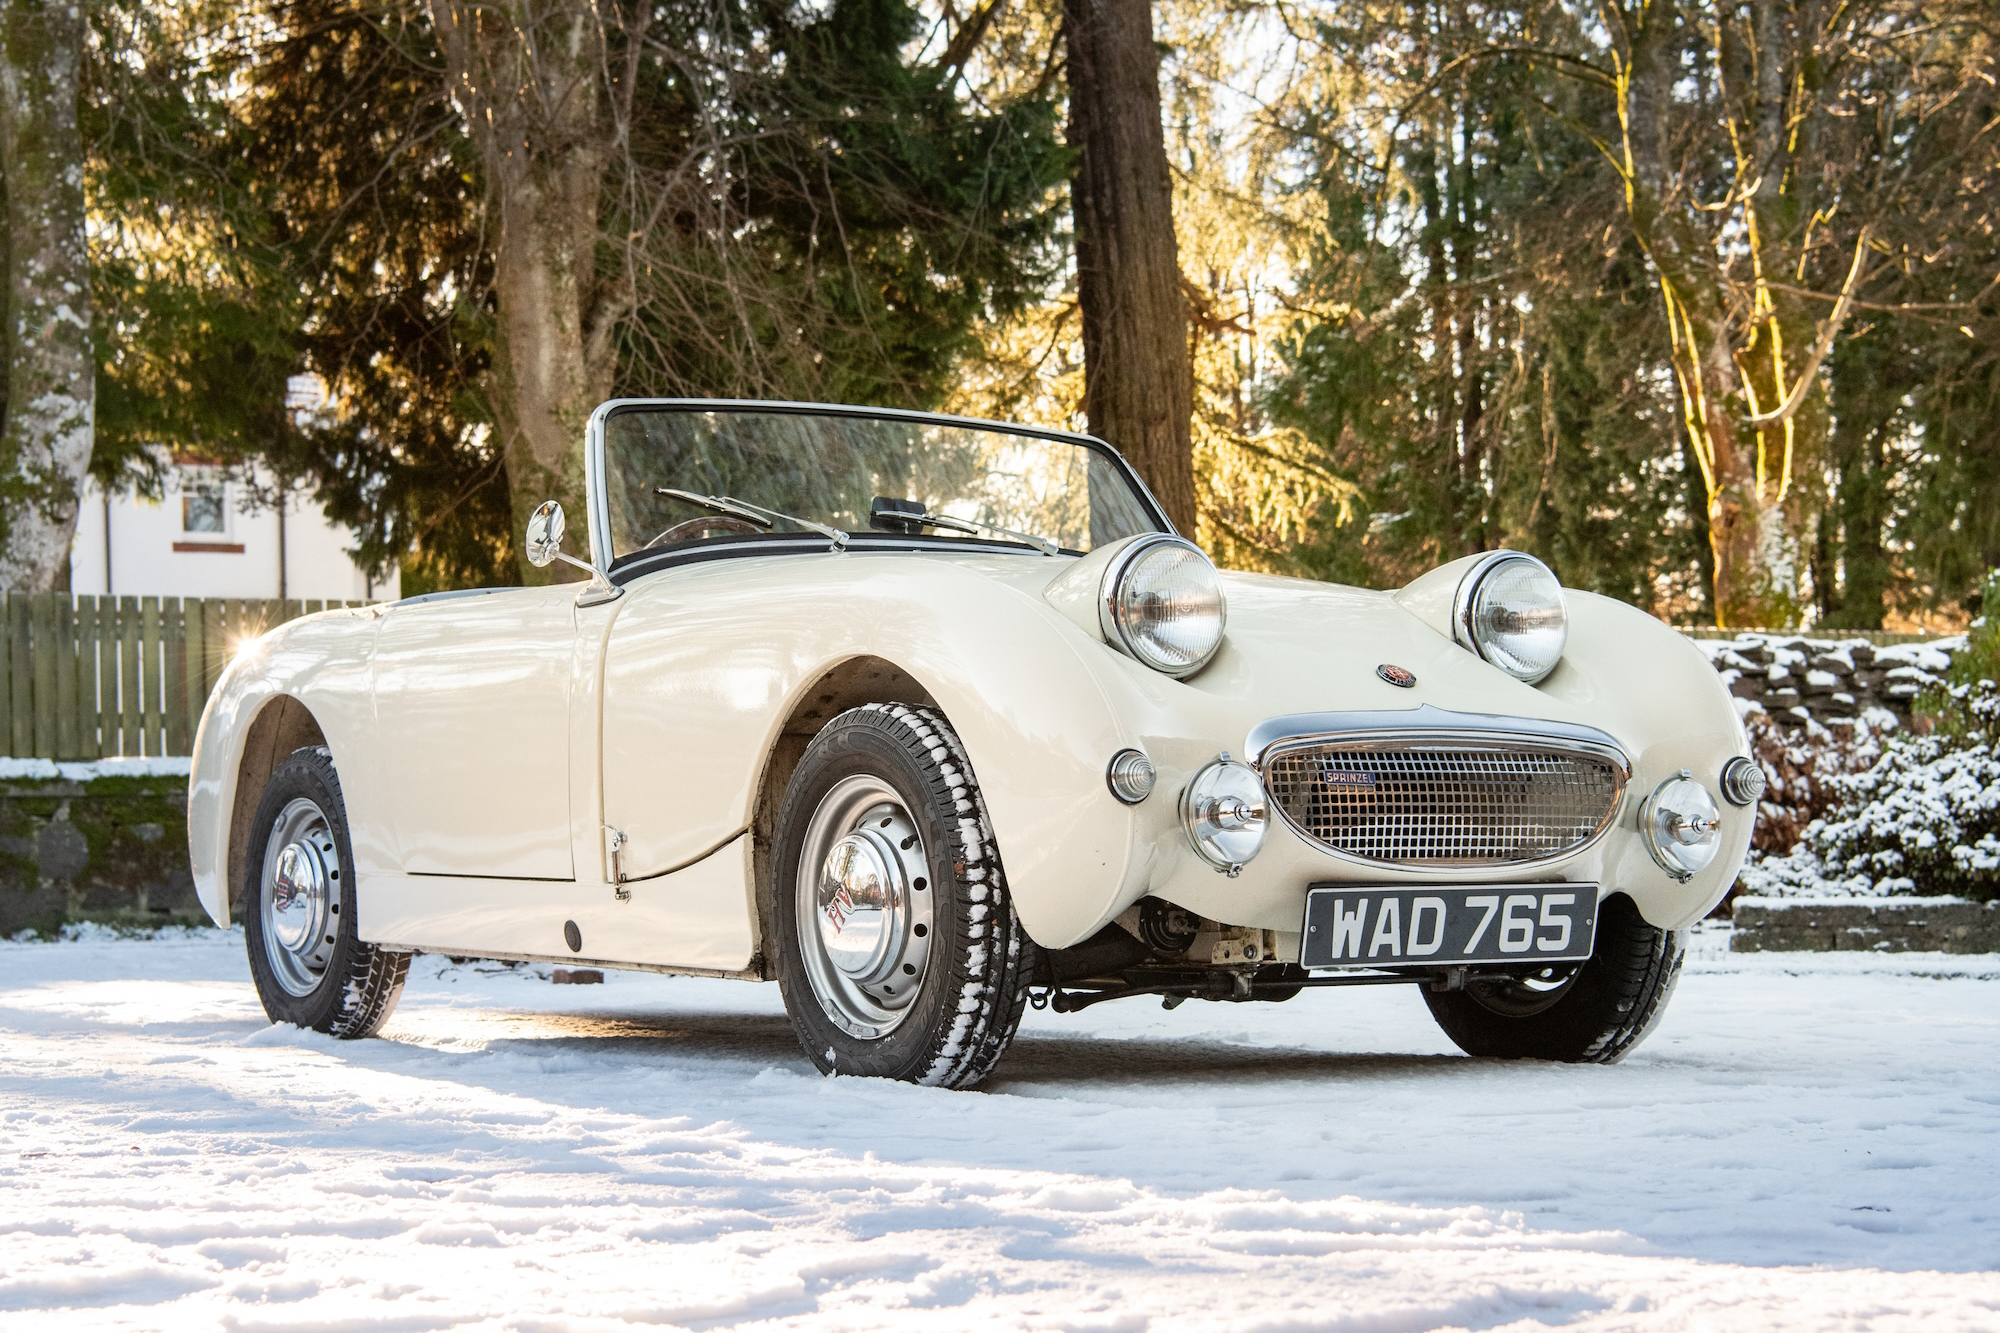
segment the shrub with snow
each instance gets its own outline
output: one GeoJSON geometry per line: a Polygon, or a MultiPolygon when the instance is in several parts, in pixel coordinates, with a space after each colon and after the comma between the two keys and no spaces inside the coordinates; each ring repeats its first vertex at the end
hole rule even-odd
{"type": "MultiPolygon", "coordinates": [[[[1918,710],[1933,726],[1927,735],[1895,734],[1880,746],[1879,757],[1861,771],[1827,774],[1820,789],[1832,798],[1834,807],[1808,825],[1800,845],[1784,856],[1769,856],[1745,876],[1744,887],[1757,893],[1842,892],[1961,896],[1981,902],[2000,898],[2000,684],[2000,615],[1978,619],[1943,680],[1925,692],[1918,710]]],[[[2000,572],[1987,578],[1984,605],[2000,608],[2000,572]]]]}
{"type": "Polygon", "coordinates": [[[1886,746],[1880,760],[1865,772],[1833,780],[1846,798],[1842,815],[1815,823],[1807,832],[1807,849],[1818,856],[1825,876],[1838,881],[1868,880],[1876,894],[1953,894],[1984,902],[2000,896],[2000,759],[1986,740],[1935,732],[1928,736],[1895,738],[1886,746]]]}

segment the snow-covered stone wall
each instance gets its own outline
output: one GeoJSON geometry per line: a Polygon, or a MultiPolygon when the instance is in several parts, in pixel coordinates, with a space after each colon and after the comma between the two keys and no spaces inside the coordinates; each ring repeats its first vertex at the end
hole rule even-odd
{"type": "Polygon", "coordinates": [[[1876,646],[1863,639],[1744,633],[1732,639],[1694,639],[1696,645],[1708,654],[1744,713],[1762,710],[1776,721],[1803,726],[1809,720],[1824,723],[1875,716],[1874,721],[1882,724],[1886,712],[1899,725],[1909,722],[1913,702],[1925,686],[1938,680],[1949,665],[1951,653],[1965,644],[1964,636],[1889,646],[1876,646]]]}

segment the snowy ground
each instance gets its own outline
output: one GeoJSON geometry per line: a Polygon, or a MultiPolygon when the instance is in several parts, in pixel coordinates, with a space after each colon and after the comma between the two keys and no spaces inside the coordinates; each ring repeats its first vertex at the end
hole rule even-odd
{"type": "Polygon", "coordinates": [[[1727,955],[1707,936],[1660,1031],[1622,1067],[1578,1068],[1471,1061],[1452,1053],[1412,992],[1398,989],[1310,993],[1286,1005],[1110,1004],[1073,1018],[1035,1014],[986,1093],[955,1093],[816,1076],[799,1054],[771,987],[616,974],[600,989],[422,959],[385,1040],[343,1044],[264,1024],[234,934],[169,940],[0,945],[0,1328],[315,1330],[898,1329],[1280,1330],[1573,1329],[2000,1329],[2000,958],[1727,955]]]}

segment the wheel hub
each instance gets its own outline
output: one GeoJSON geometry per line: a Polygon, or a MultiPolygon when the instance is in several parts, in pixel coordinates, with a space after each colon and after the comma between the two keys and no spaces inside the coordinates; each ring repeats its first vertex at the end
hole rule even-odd
{"type": "Polygon", "coordinates": [[[272,935],[287,952],[298,954],[323,934],[327,910],[327,868],[318,848],[308,843],[294,841],[286,844],[279,853],[272,889],[272,935]]]}
{"type": "Polygon", "coordinates": [[[928,859],[915,822],[895,789],[873,775],[860,775],[838,782],[821,801],[806,831],[797,870],[797,916],[801,962],[822,1009],[841,1030],[866,1040],[885,1036],[901,1023],[922,984],[930,953],[932,917],[928,859]]]}
{"type": "Polygon", "coordinates": [[[908,891],[894,847],[874,829],[863,829],[843,836],[826,856],[818,886],[816,915],[822,944],[833,967],[862,984],[882,981],[895,971],[902,946],[910,939],[905,920],[908,914],[908,891]]]}
{"type": "Polygon", "coordinates": [[[338,934],[341,864],[331,824],[316,802],[302,797],[289,802],[274,821],[266,847],[258,904],[265,956],[277,981],[289,994],[302,997],[312,993],[322,979],[338,934]]]}

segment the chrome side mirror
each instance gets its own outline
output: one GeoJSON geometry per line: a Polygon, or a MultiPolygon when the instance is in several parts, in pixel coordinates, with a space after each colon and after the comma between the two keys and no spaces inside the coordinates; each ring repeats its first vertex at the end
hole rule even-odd
{"type": "Polygon", "coordinates": [[[547,499],[532,512],[526,527],[525,548],[528,561],[537,568],[545,568],[558,560],[584,570],[592,576],[590,584],[579,597],[579,605],[594,605],[614,600],[624,592],[623,588],[612,583],[603,571],[592,564],[564,553],[561,549],[566,527],[564,511],[559,502],[547,499]]]}
{"type": "Polygon", "coordinates": [[[566,528],[565,514],[560,503],[554,500],[546,500],[532,512],[526,527],[526,552],[529,563],[538,568],[544,568],[558,559],[566,528]]]}

